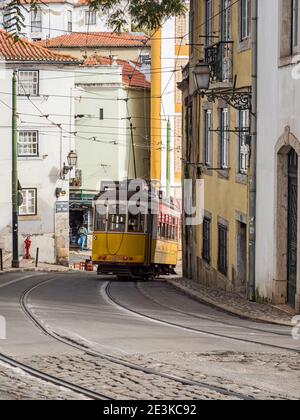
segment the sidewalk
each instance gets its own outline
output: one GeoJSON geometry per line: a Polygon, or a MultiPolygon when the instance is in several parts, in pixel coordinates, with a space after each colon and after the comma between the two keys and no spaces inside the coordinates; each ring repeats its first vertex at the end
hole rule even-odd
{"type": "Polygon", "coordinates": [[[185,293],[197,299],[198,300],[240,317],[256,321],[287,326],[291,327],[293,315],[288,313],[280,308],[270,305],[251,302],[237,294],[216,289],[212,289],[191,280],[184,278],[173,279],[167,279],[168,282],[185,293]]]}
{"type": "Polygon", "coordinates": [[[26,271],[33,272],[67,272],[71,271],[68,267],[64,267],[59,265],[55,265],[43,263],[39,263],[37,269],[35,266],[35,261],[33,260],[21,260],[20,263],[20,268],[16,269],[10,266],[11,262],[10,260],[6,260],[4,264],[4,271],[0,271],[0,275],[3,274],[11,273],[16,272],[28,272],[26,271]]]}

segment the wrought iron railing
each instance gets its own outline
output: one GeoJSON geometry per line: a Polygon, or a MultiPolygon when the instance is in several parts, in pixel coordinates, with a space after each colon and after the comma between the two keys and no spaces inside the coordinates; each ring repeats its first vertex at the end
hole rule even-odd
{"type": "Polygon", "coordinates": [[[205,61],[210,65],[211,71],[211,80],[214,84],[214,82],[233,82],[233,41],[222,41],[205,48],[205,61]]]}

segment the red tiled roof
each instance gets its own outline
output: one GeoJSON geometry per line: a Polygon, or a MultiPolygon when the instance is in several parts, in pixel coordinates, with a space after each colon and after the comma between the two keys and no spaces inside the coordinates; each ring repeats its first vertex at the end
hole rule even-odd
{"type": "MultiPolygon", "coordinates": [[[[90,1],[88,0],[80,0],[76,1],[70,0],[35,0],[35,3],[41,4],[45,4],[58,3],[56,4],[64,3],[68,3],[73,4],[76,6],[86,6],[90,4],[90,1]]],[[[33,3],[33,0],[20,0],[20,3],[23,4],[29,4],[33,3]]]]}
{"type": "Polygon", "coordinates": [[[33,43],[25,39],[21,39],[15,42],[12,36],[3,30],[0,30],[0,57],[7,61],[13,61],[32,62],[36,61],[41,62],[48,62],[78,64],[80,63],[80,60],[70,56],[52,52],[47,49],[33,43]]]}
{"type": "MultiPolygon", "coordinates": [[[[63,0],[36,0],[35,3],[42,4],[42,3],[45,4],[58,3],[56,4],[65,3],[73,3],[72,0],[67,1],[63,0]]],[[[20,3],[23,4],[30,4],[34,2],[31,0],[20,0],[20,3]]]]}
{"type": "Polygon", "coordinates": [[[85,6],[89,5],[90,1],[89,3],[89,0],[77,0],[79,1],[75,2],[75,6],[85,6]]]}
{"type": "Polygon", "coordinates": [[[130,33],[102,32],[92,32],[90,33],[76,33],[68,34],[57,37],[43,41],[39,41],[38,44],[47,48],[62,48],[95,47],[142,47],[148,42],[148,38],[146,36],[138,34],[130,33]]]}
{"type": "MultiPolygon", "coordinates": [[[[116,60],[118,66],[122,66],[122,78],[125,85],[138,88],[142,88],[149,89],[151,85],[147,80],[144,74],[139,70],[140,66],[139,64],[133,63],[129,61],[121,60],[116,60]]],[[[94,55],[84,60],[83,66],[90,67],[103,66],[112,65],[113,63],[112,59],[107,57],[103,57],[98,55],[94,55]]]]}

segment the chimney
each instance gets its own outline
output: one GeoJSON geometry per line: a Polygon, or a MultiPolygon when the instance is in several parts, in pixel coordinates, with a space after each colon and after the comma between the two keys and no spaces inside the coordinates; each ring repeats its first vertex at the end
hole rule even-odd
{"type": "Polygon", "coordinates": [[[111,60],[111,64],[114,65],[118,65],[117,61],[118,57],[117,55],[112,55],[110,56],[111,60]]]}

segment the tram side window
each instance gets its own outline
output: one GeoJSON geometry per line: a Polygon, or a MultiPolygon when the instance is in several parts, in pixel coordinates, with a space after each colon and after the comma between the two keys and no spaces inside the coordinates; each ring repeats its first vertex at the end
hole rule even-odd
{"type": "Polygon", "coordinates": [[[136,215],[130,214],[129,212],[128,225],[128,232],[137,233],[144,233],[145,231],[145,215],[140,213],[136,215]]]}
{"type": "Polygon", "coordinates": [[[101,232],[105,232],[106,230],[106,225],[107,219],[106,215],[102,214],[97,211],[96,210],[95,221],[95,231],[101,232]]]}

